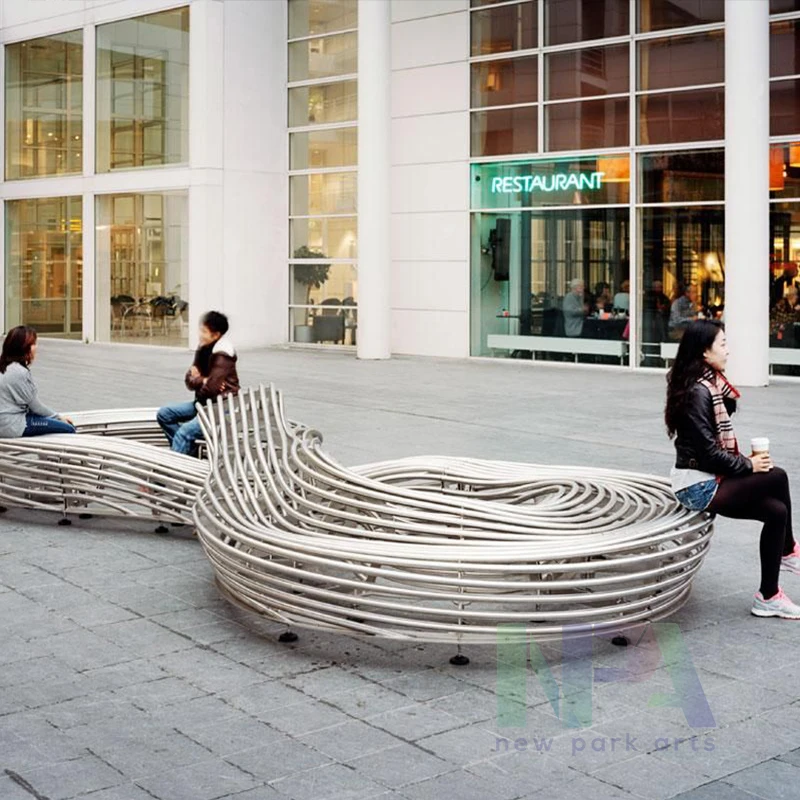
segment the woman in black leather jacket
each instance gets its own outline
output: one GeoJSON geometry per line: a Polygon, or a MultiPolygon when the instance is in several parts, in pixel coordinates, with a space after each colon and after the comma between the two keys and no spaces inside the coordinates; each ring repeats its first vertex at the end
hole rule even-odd
{"type": "Polygon", "coordinates": [[[791,602],[778,585],[778,577],[781,569],[800,575],[800,551],[793,537],[791,500],[788,479],[784,470],[773,466],[768,453],[760,453],[747,457],[740,453],[730,418],[735,411],[739,392],[723,376],[729,353],[724,330],[719,323],[702,320],[691,323],[684,333],[673,365],[669,373],[665,419],[669,437],[675,437],[676,462],[671,474],[673,489],[678,499],[685,507],[732,518],[760,520],[763,524],[760,540],[761,583],[750,612],[757,616],[800,619],[800,607],[791,602]]]}

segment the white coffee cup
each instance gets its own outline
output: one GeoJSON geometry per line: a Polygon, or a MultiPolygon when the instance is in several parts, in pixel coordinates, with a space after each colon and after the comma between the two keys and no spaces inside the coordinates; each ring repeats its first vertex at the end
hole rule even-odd
{"type": "Polygon", "coordinates": [[[756,437],[751,439],[751,452],[753,455],[760,454],[769,454],[769,438],[765,437],[756,437]]]}

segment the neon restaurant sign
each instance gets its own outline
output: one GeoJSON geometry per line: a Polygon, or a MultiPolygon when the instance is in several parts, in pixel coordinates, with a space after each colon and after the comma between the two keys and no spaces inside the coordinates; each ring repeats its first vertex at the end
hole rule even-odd
{"type": "Polygon", "coordinates": [[[509,194],[525,192],[543,192],[547,193],[572,189],[580,191],[589,190],[599,190],[603,184],[604,172],[597,172],[567,173],[561,173],[498,177],[491,177],[490,190],[492,194],[509,194]]]}

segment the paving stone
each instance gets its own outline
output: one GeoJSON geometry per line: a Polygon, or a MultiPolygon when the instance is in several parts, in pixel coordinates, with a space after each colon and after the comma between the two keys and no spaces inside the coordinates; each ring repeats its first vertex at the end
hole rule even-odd
{"type": "Polygon", "coordinates": [[[718,780],[680,794],[675,796],[674,800],[753,800],[756,796],[741,790],[724,781],[718,780]]]}
{"type": "Polygon", "coordinates": [[[166,677],[167,673],[149,659],[132,659],[119,664],[84,671],[82,675],[90,681],[96,691],[101,691],[117,689],[127,686],[166,677]]]}
{"type": "Polygon", "coordinates": [[[458,769],[454,765],[439,758],[412,744],[402,744],[382,751],[376,755],[372,754],[353,759],[347,763],[357,771],[376,782],[390,788],[397,788],[412,782],[422,780],[458,769]]]}
{"type": "Polygon", "coordinates": [[[0,718],[0,743],[11,746],[20,741],[33,745],[43,754],[42,765],[68,760],[74,760],[85,754],[85,749],[68,735],[55,727],[37,711],[10,714],[0,718]]]}
{"type": "MultiPolygon", "coordinates": [[[[228,697],[232,697],[239,691],[244,691],[248,686],[263,683],[263,676],[251,668],[237,663],[226,657],[207,649],[193,648],[152,658],[153,662],[167,672],[185,678],[199,688],[211,693],[223,693],[228,697]]],[[[298,699],[306,699],[301,694],[298,699]]]]}
{"type": "Polygon", "coordinates": [[[583,775],[563,785],[554,785],[529,795],[537,800],[576,800],[576,798],[591,798],[591,800],[633,800],[637,796],[590,776],[583,775]]]}
{"type": "Polygon", "coordinates": [[[272,710],[296,704],[306,699],[306,695],[277,681],[268,681],[243,687],[235,692],[227,693],[232,705],[252,715],[266,719],[272,710]]]}
{"type": "Polygon", "coordinates": [[[450,695],[443,699],[430,701],[433,708],[440,708],[449,714],[471,723],[497,719],[498,709],[498,699],[495,692],[477,687],[471,687],[463,691],[450,695]]]}
{"type": "Polygon", "coordinates": [[[63,616],[72,622],[86,628],[91,628],[129,620],[137,619],[138,615],[133,612],[114,604],[96,598],[92,604],[76,606],[62,612],[63,616]]]}
{"type": "Polygon", "coordinates": [[[54,655],[65,662],[74,669],[82,671],[125,662],[133,658],[130,652],[87,630],[80,630],[52,636],[48,639],[48,645],[54,655]]]}
{"type": "Polygon", "coordinates": [[[510,778],[497,777],[491,781],[479,777],[467,770],[459,769],[451,772],[404,786],[400,791],[403,797],[413,800],[440,800],[447,797],[456,797],[460,800],[509,800],[520,796],[520,788],[516,781],[510,778]]]}
{"type": "Polygon", "coordinates": [[[462,717],[458,717],[443,710],[435,704],[417,703],[416,704],[374,716],[369,718],[370,723],[391,733],[407,741],[412,741],[435,734],[458,728],[466,727],[469,723],[462,717]]]}
{"type": "Polygon", "coordinates": [[[437,671],[430,669],[417,672],[407,673],[397,678],[381,682],[386,686],[419,702],[444,697],[464,691],[466,687],[463,681],[437,671]]]}
{"type": "Polygon", "coordinates": [[[780,760],[773,759],[732,774],[725,778],[725,782],[765,800],[800,800],[800,768],[780,760]]]}
{"type": "Polygon", "coordinates": [[[155,732],[144,741],[127,741],[121,746],[110,746],[100,741],[91,748],[93,752],[129,779],[135,780],[192,764],[196,764],[209,758],[209,750],[180,733],[166,729],[155,732]]]}
{"type": "Polygon", "coordinates": [[[0,796],[5,800],[31,800],[32,796],[30,792],[19,783],[7,775],[0,775],[0,796]]]}
{"type": "Polygon", "coordinates": [[[95,756],[88,754],[76,759],[57,763],[31,770],[24,770],[18,774],[40,795],[52,800],[66,800],[74,797],[80,793],[86,793],[119,785],[124,779],[120,773],[95,756]]]}
{"type": "Polygon", "coordinates": [[[137,657],[153,655],[159,655],[192,648],[193,644],[191,640],[184,636],[169,630],[147,619],[135,619],[94,628],[95,633],[129,652],[132,656],[137,657]]]}
{"type": "Polygon", "coordinates": [[[553,786],[561,786],[578,778],[581,774],[552,757],[526,748],[523,752],[515,751],[485,761],[473,763],[468,768],[469,772],[477,775],[492,783],[499,772],[514,779],[522,792],[553,786]]]}
{"type": "Polygon", "coordinates": [[[208,695],[191,699],[148,711],[149,718],[155,721],[162,722],[180,730],[188,729],[215,724],[220,724],[229,718],[239,716],[247,716],[218,696],[208,695]]]}
{"type": "Polygon", "coordinates": [[[265,784],[243,792],[238,792],[234,794],[226,795],[218,800],[285,800],[285,796],[270,786],[265,784]]]}
{"type": "Polygon", "coordinates": [[[193,604],[167,592],[145,586],[134,585],[123,587],[108,587],[96,590],[104,599],[136,614],[146,617],[157,615],[165,612],[182,610],[193,604]]]}
{"type": "Polygon", "coordinates": [[[32,682],[43,683],[61,678],[66,679],[79,677],[79,673],[64,662],[54,657],[42,656],[23,661],[19,661],[4,665],[0,675],[0,688],[14,687],[32,682]]]}
{"type": "Polygon", "coordinates": [[[783,754],[778,757],[779,761],[780,760],[793,765],[800,768],[800,748],[799,748],[783,754]]]}
{"type": "Polygon", "coordinates": [[[88,724],[94,721],[103,722],[113,719],[122,724],[130,725],[146,721],[147,716],[143,711],[124,699],[116,697],[111,692],[77,698],[43,707],[37,712],[53,726],[60,729],[68,729],[75,726],[88,724]]]}
{"type": "MultiPolygon", "coordinates": [[[[145,791],[131,783],[126,783],[108,789],[90,792],[89,794],[82,794],[77,797],[87,800],[153,800],[153,795],[145,791]]],[[[26,800],[30,800],[29,794],[26,800]]]]}
{"type": "Polygon", "coordinates": [[[331,700],[334,694],[366,688],[369,684],[358,675],[337,666],[332,666],[299,674],[293,677],[286,678],[283,683],[296,689],[313,698],[331,700]]]}
{"type": "Polygon", "coordinates": [[[497,756],[498,752],[495,748],[496,742],[496,735],[479,723],[420,739],[415,743],[420,747],[433,753],[438,757],[456,764],[466,765],[497,756]]]}
{"type": "Polygon", "coordinates": [[[606,766],[592,773],[593,777],[643,798],[650,800],[666,800],[683,791],[695,788],[707,782],[707,778],[700,773],[675,763],[667,763],[650,754],[643,754],[621,764],[606,766]]]}
{"type": "Polygon", "coordinates": [[[385,795],[385,788],[364,776],[359,774],[355,769],[339,764],[334,764],[301,772],[284,778],[272,784],[273,788],[283,795],[296,800],[365,800],[385,795]]]}
{"type": "Polygon", "coordinates": [[[724,728],[700,734],[696,750],[683,745],[660,750],[653,755],[670,763],[676,763],[703,774],[710,780],[725,777],[742,769],[790,752],[796,748],[796,732],[786,729],[767,719],[750,719],[724,728]]]}
{"type": "Polygon", "coordinates": [[[369,755],[393,747],[401,743],[398,739],[386,732],[359,720],[351,720],[337,726],[303,736],[299,741],[325,754],[338,761],[349,761],[363,755],[369,755]]]}
{"type": "Polygon", "coordinates": [[[289,775],[332,763],[328,757],[296,740],[284,737],[270,741],[268,745],[229,756],[226,760],[238,766],[261,781],[271,782],[289,775]]]}
{"type": "Polygon", "coordinates": [[[141,779],[137,783],[153,796],[165,800],[214,800],[223,796],[253,788],[261,783],[250,775],[227,762],[217,759],[200,763],[141,779]]]}
{"type": "Polygon", "coordinates": [[[414,700],[405,695],[378,684],[368,682],[366,686],[359,683],[357,690],[335,694],[329,702],[352,716],[365,719],[390,711],[417,705],[414,700]]]}
{"type": "Polygon", "coordinates": [[[282,738],[281,734],[263,722],[252,719],[243,713],[239,712],[233,716],[201,726],[195,725],[178,726],[184,734],[219,757],[224,757],[254,748],[262,748],[272,740],[282,738]]]}
{"type": "Polygon", "coordinates": [[[129,685],[115,689],[113,693],[115,697],[129,701],[137,708],[144,710],[154,710],[206,696],[205,692],[192,685],[185,679],[164,676],[149,681],[129,685]]]}
{"type": "MultiPolygon", "coordinates": [[[[96,691],[95,685],[81,673],[74,678],[62,681],[58,680],[42,683],[32,683],[13,687],[13,697],[15,702],[26,708],[36,709],[66,701],[87,696],[96,691]]],[[[5,698],[0,695],[0,703],[4,703],[5,698]]],[[[9,712],[9,707],[4,705],[5,713],[9,712]]]]}
{"type": "Polygon", "coordinates": [[[329,729],[349,721],[353,718],[326,701],[314,700],[308,700],[302,703],[295,704],[271,710],[266,718],[272,728],[294,736],[300,736],[317,731],[329,729]]]}

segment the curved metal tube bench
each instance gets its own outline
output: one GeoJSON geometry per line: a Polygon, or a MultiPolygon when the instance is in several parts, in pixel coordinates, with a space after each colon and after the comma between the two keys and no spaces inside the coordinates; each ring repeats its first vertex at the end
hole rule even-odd
{"type": "Polygon", "coordinates": [[[707,514],[686,511],[677,503],[666,480],[646,475],[577,467],[560,467],[439,457],[405,459],[346,469],[324,452],[317,431],[287,422],[279,392],[261,386],[202,409],[199,415],[209,447],[211,470],[193,508],[197,531],[224,593],[235,602],[288,625],[403,639],[465,643],[497,642],[498,624],[516,624],[515,634],[543,638],[562,636],[565,630],[620,629],[638,621],[663,618],[682,606],[709,546],[714,524],[707,514]]]}
{"type": "Polygon", "coordinates": [[[155,419],[156,409],[126,409],[117,411],[95,411],[70,414],[80,435],[61,434],[15,439],[0,439],[0,505],[5,506],[58,511],[64,515],[61,522],[67,525],[69,513],[121,515],[175,523],[192,524],[192,508],[194,500],[208,473],[208,463],[174,453],[165,447],[166,441],[155,419]]]}

